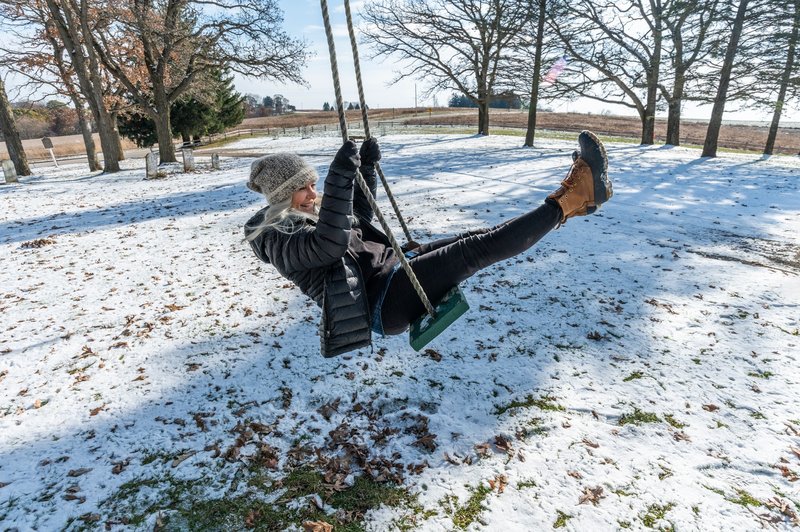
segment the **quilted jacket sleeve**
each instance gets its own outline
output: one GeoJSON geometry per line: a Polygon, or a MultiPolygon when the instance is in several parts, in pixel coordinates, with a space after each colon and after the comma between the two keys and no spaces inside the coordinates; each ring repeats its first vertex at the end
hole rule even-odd
{"type": "MultiPolygon", "coordinates": [[[[364,221],[371,222],[374,215],[374,213],[361,188],[357,183],[354,183],[353,204],[353,211],[355,216],[359,219],[364,221]]],[[[361,173],[368,186],[373,197],[377,198],[377,186],[376,171],[374,165],[370,164],[366,164],[361,166],[361,173]]]]}
{"type": "Polygon", "coordinates": [[[323,196],[319,214],[319,219],[313,231],[302,231],[289,235],[283,234],[277,231],[270,231],[265,240],[264,245],[266,254],[274,265],[287,274],[300,271],[329,266],[342,258],[347,251],[350,237],[354,172],[332,165],[326,177],[323,196]]]}

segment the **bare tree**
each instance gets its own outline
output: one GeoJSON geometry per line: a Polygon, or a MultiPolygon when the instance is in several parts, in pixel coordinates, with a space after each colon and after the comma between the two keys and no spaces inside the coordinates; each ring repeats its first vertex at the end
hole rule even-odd
{"type": "Polygon", "coordinates": [[[738,5],[727,46],[723,64],[719,74],[719,81],[702,153],[702,157],[716,157],[719,134],[725,107],[727,100],[730,81],[739,42],[746,19],[750,0],[738,0],[738,5]]]}
{"type": "Polygon", "coordinates": [[[116,172],[120,170],[119,162],[121,155],[117,129],[104,100],[104,85],[100,62],[94,48],[97,18],[106,6],[98,0],[45,0],[51,20],[67,53],[78,80],[80,89],[91,109],[99,133],[104,163],[104,172],[116,172]]]}
{"type": "Polygon", "coordinates": [[[655,118],[659,94],[658,89],[664,34],[663,16],[664,5],[671,0],[577,0],[563,3],[562,23],[550,24],[560,37],[571,59],[571,63],[557,83],[566,91],[601,102],[620,105],[636,110],[642,123],[641,144],[654,144],[655,118]]]}
{"type": "Polygon", "coordinates": [[[515,0],[378,0],[368,4],[363,13],[364,25],[361,32],[374,46],[375,56],[394,56],[407,61],[398,71],[395,81],[408,77],[422,78],[428,83],[427,94],[442,90],[456,90],[478,105],[479,113],[478,133],[489,135],[489,102],[497,87],[498,77],[510,58],[503,54],[513,48],[522,31],[529,22],[532,12],[527,2],[515,0]]]}
{"type": "Polygon", "coordinates": [[[90,125],[86,112],[84,99],[76,85],[75,73],[66,54],[57,32],[50,19],[49,11],[42,0],[31,0],[23,5],[16,0],[0,0],[0,16],[5,22],[3,30],[13,37],[12,42],[0,48],[3,58],[0,62],[5,66],[14,70],[28,81],[17,88],[41,95],[42,88],[51,87],[53,95],[67,97],[72,102],[77,114],[79,126],[83,136],[90,170],[95,171],[100,169],[90,125]]]}
{"type": "MultiPolygon", "coordinates": [[[[772,27],[779,29],[773,34],[778,43],[784,42],[788,45],[784,63],[779,74],[771,79],[777,79],[777,95],[772,103],[773,115],[767,139],[763,153],[768,156],[773,153],[779,125],[783,110],[787,100],[787,95],[791,88],[796,93],[800,87],[800,75],[797,71],[798,40],[800,36],[800,0],[791,0],[781,9],[777,9],[774,15],[772,27]]],[[[770,48],[778,50],[784,49],[782,45],[775,46],[772,42],[770,48]]]]}
{"type": "Polygon", "coordinates": [[[524,146],[533,147],[536,126],[539,88],[541,73],[542,55],[544,43],[544,35],[545,21],[547,14],[547,0],[537,0],[538,8],[536,16],[537,24],[537,28],[535,38],[534,64],[533,68],[526,135],[525,137],[524,146]]]}
{"type": "Polygon", "coordinates": [[[198,79],[223,65],[244,75],[302,83],[300,70],[307,57],[303,42],[292,39],[281,30],[282,14],[274,0],[215,0],[212,5],[204,0],[121,0],[114,10],[109,10],[93,44],[104,65],[142,110],[155,121],[161,162],[176,161],[170,122],[170,105],[187,92],[198,79]]]}
{"type": "Polygon", "coordinates": [[[710,28],[716,19],[719,0],[676,0],[666,3],[663,15],[663,21],[669,38],[665,40],[665,61],[671,68],[665,69],[659,84],[659,88],[668,105],[668,110],[666,144],[680,146],[680,126],[682,105],[686,94],[687,84],[692,81],[695,66],[704,59],[709,50],[706,39],[710,28]],[[671,84],[666,83],[671,79],[671,84]]]}
{"type": "Polygon", "coordinates": [[[30,175],[30,170],[19,133],[17,130],[12,108],[8,99],[3,79],[0,76],[0,131],[3,135],[8,151],[10,157],[14,164],[17,174],[23,176],[30,175]]]}

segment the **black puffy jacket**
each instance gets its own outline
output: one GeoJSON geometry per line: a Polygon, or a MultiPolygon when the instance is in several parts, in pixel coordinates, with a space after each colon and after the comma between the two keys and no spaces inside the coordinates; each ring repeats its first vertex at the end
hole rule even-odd
{"type": "MultiPolygon", "coordinates": [[[[267,229],[250,242],[255,254],[263,261],[272,265],[285,277],[295,284],[322,308],[322,317],[320,325],[321,352],[326,358],[371,345],[371,310],[368,303],[365,283],[354,252],[350,248],[350,233],[354,222],[353,215],[365,234],[387,246],[389,242],[384,235],[370,224],[373,212],[360,188],[353,183],[353,176],[348,171],[332,166],[326,177],[318,221],[314,223],[299,217],[290,221],[290,227],[286,233],[273,228],[267,229]]],[[[375,166],[366,165],[361,167],[362,174],[374,196],[376,192],[375,166]]],[[[262,221],[267,207],[257,212],[245,225],[245,235],[250,235],[262,221]]]]}

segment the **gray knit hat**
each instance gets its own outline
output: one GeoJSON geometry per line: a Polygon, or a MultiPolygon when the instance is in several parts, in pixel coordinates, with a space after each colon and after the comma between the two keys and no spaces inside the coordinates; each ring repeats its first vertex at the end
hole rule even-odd
{"type": "Polygon", "coordinates": [[[262,157],[254,161],[251,166],[250,178],[247,184],[248,188],[265,195],[270,204],[274,205],[290,198],[294,192],[313,182],[318,181],[318,175],[314,168],[310,166],[300,157],[294,154],[276,154],[262,157]]]}

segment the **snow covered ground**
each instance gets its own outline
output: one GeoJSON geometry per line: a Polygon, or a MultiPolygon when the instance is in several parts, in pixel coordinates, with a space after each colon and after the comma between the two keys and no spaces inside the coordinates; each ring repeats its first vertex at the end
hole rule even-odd
{"type": "MultiPolygon", "coordinates": [[[[420,354],[410,349],[406,337],[374,338],[374,347],[329,360],[319,356],[318,309],[271,267],[258,262],[242,239],[242,225],[264,200],[244,187],[251,159],[227,158],[216,173],[201,158],[198,172],[185,175],[173,166],[165,179],[144,181],[144,161],[128,161],[119,175],[87,175],[82,165],[37,169],[40,174],[0,188],[0,311],[0,530],[240,528],[282,529],[324,519],[342,529],[498,530],[664,528],[683,530],[793,528],[800,520],[800,160],[727,154],[709,161],[691,149],[608,144],[615,197],[595,215],[571,220],[527,253],[480,273],[462,285],[472,309],[420,354]],[[344,497],[369,477],[401,483],[402,499],[362,503],[385,484],[370,484],[357,505],[344,497]]],[[[520,148],[520,137],[398,136],[381,137],[385,171],[417,241],[423,241],[502,221],[536,206],[566,175],[573,143],[542,140],[535,149],[520,148]]],[[[322,175],[339,143],[335,138],[242,139],[234,149],[305,154],[322,175]]]]}

